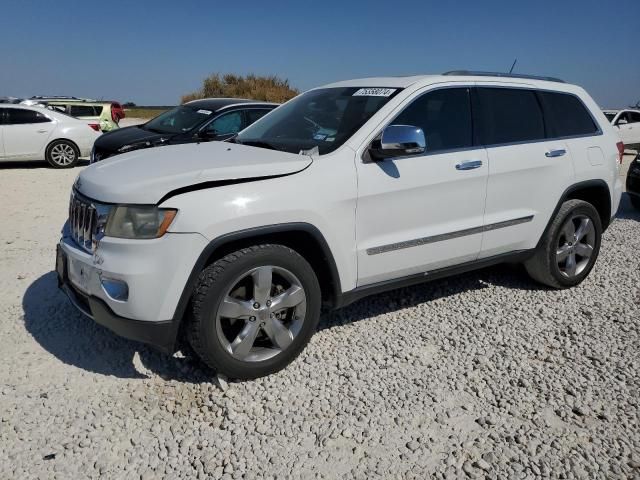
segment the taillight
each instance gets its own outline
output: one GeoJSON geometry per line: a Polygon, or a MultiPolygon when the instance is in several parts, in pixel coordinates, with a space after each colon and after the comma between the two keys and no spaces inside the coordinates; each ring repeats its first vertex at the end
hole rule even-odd
{"type": "Polygon", "coordinates": [[[87,125],[92,128],[92,129],[96,131],[100,131],[100,125],[96,123],[91,123],[87,125]]]}
{"type": "Polygon", "coordinates": [[[624,143],[620,141],[616,145],[618,150],[619,156],[619,163],[622,164],[624,155],[624,143]]]}

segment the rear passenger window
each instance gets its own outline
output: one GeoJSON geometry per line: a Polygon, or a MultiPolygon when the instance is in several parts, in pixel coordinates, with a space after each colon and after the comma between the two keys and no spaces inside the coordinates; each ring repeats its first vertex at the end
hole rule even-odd
{"type": "Polygon", "coordinates": [[[629,124],[630,123],[636,123],[640,122],[640,112],[627,112],[627,116],[629,124]]]}
{"type": "Polygon", "coordinates": [[[426,148],[427,152],[442,150],[465,148],[473,145],[471,111],[469,90],[465,88],[450,88],[437,90],[424,94],[407,107],[392,123],[398,125],[410,125],[422,128],[426,139],[426,148]]]}
{"type": "Polygon", "coordinates": [[[548,133],[548,137],[554,138],[594,134],[598,132],[598,128],[585,106],[578,98],[573,95],[555,92],[538,92],[543,106],[548,133]]]}
{"type": "Polygon", "coordinates": [[[96,116],[96,111],[94,106],[82,105],[71,105],[69,111],[71,116],[78,117],[91,117],[96,116]]]}
{"type": "Polygon", "coordinates": [[[510,88],[478,88],[478,111],[474,114],[480,142],[485,145],[489,145],[540,140],[545,138],[545,130],[542,112],[535,93],[529,90],[510,88]]]}

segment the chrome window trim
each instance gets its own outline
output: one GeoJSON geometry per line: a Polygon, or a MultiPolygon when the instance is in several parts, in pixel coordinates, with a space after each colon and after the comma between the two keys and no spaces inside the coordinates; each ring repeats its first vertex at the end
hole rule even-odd
{"type": "Polygon", "coordinates": [[[456,231],[425,237],[370,248],[366,250],[367,255],[376,255],[402,249],[434,243],[477,234],[530,222],[531,222],[535,216],[531,215],[514,219],[498,222],[492,224],[464,229],[456,231]]]}
{"type": "MultiPolygon", "coordinates": [[[[602,136],[604,133],[600,124],[591,111],[582,100],[579,96],[573,93],[554,89],[536,87],[530,84],[514,85],[495,85],[489,81],[485,84],[476,82],[470,83],[465,83],[434,87],[427,90],[409,99],[409,103],[388,122],[384,122],[373,137],[364,148],[361,157],[362,163],[372,163],[368,157],[368,151],[372,141],[379,137],[383,130],[388,126],[419,98],[436,90],[465,88],[470,90],[478,88],[523,89],[537,92],[558,93],[572,96],[577,99],[586,110],[597,128],[597,131],[593,133],[559,137],[551,137],[534,140],[522,141],[494,144],[481,144],[468,147],[436,150],[427,151],[421,154],[417,155],[398,157],[396,158],[413,158],[482,149],[510,146],[524,145],[538,143],[568,140],[602,136]]],[[[386,159],[387,160],[393,160],[397,157],[386,159]]],[[[473,103],[471,109],[473,118],[473,103]]],[[[541,107],[544,119],[544,112],[541,107]]]]}

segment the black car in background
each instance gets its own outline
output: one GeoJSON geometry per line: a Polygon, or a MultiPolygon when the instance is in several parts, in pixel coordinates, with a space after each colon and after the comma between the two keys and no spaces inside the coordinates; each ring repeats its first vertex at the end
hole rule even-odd
{"type": "Polygon", "coordinates": [[[144,148],[148,148],[165,145],[211,141],[228,139],[278,106],[278,104],[233,98],[216,98],[192,101],[165,112],[144,124],[122,128],[103,134],[96,140],[91,156],[91,163],[122,153],[144,148]]]}
{"type": "Polygon", "coordinates": [[[640,151],[635,159],[631,163],[629,167],[626,182],[626,189],[629,196],[632,204],[636,209],[640,210],[640,151]]]}

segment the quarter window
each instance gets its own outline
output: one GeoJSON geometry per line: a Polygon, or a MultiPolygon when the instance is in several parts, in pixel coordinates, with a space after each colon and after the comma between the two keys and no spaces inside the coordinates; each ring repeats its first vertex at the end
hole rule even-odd
{"type": "Polygon", "coordinates": [[[30,124],[50,122],[51,120],[41,113],[36,111],[16,108],[17,109],[7,109],[8,116],[7,119],[7,123],[11,125],[22,124],[30,124]]]}
{"type": "Polygon", "coordinates": [[[545,129],[542,112],[535,94],[532,90],[509,88],[490,88],[482,87],[477,89],[478,104],[477,113],[474,120],[477,128],[481,143],[485,145],[491,145],[508,143],[540,140],[545,138],[545,129]]]}
{"type": "Polygon", "coordinates": [[[564,137],[593,134],[597,132],[598,128],[586,108],[580,100],[573,95],[555,92],[541,92],[539,94],[544,111],[549,137],[564,137]]]}
{"type": "Polygon", "coordinates": [[[449,88],[436,90],[423,95],[410,104],[392,123],[398,125],[410,125],[422,128],[426,139],[426,151],[434,151],[466,148],[473,145],[471,110],[469,92],[468,88],[449,88]]]}

